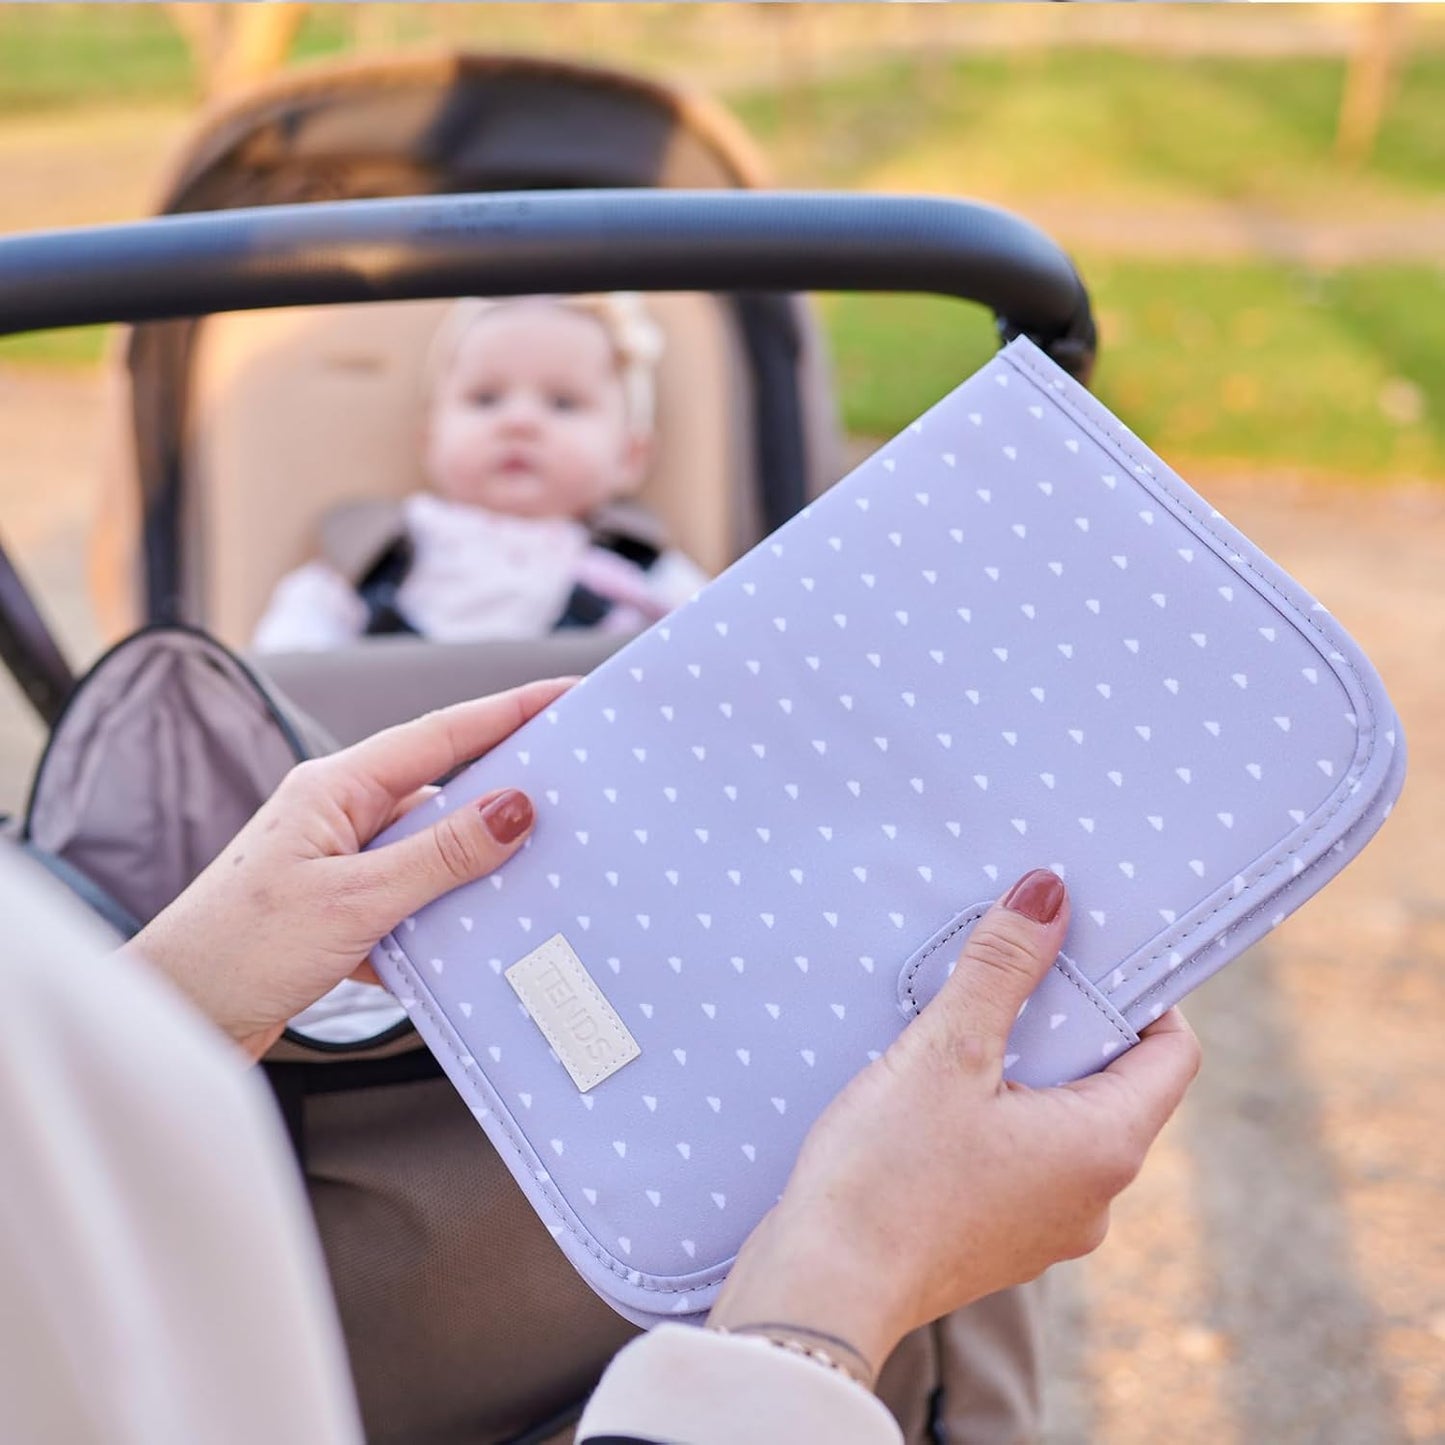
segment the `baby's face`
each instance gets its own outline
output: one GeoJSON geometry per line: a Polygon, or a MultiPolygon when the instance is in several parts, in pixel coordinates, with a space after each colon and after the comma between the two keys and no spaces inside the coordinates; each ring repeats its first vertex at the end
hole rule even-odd
{"type": "Polygon", "coordinates": [[[434,395],[427,449],[428,472],[435,488],[448,499],[510,514],[532,517],[583,516],[601,503],[635,488],[641,478],[647,443],[629,426],[622,383],[607,334],[598,321],[546,301],[525,301],[506,305],[479,318],[466,332],[434,395]]]}

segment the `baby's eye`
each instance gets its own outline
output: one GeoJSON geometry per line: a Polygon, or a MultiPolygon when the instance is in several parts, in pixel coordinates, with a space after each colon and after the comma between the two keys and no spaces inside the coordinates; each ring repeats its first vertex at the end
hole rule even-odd
{"type": "Polygon", "coordinates": [[[575,394],[559,392],[551,394],[550,403],[553,409],[560,412],[570,412],[580,409],[584,404],[583,399],[575,394]]]}
{"type": "Polygon", "coordinates": [[[500,398],[500,393],[495,390],[482,389],[468,393],[467,401],[470,406],[478,408],[489,408],[495,406],[500,398]]]}

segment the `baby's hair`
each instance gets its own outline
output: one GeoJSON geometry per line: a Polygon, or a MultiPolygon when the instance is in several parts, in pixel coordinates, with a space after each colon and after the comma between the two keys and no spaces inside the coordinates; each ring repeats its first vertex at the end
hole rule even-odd
{"type": "Polygon", "coordinates": [[[508,305],[542,302],[592,318],[601,325],[610,342],[622,384],[629,425],[640,434],[650,434],[655,424],[655,369],[663,349],[662,331],[645,307],[638,292],[614,292],[573,295],[553,294],[499,298],[461,297],[447,310],[432,340],[424,362],[423,377],[426,397],[430,398],[453,361],[467,333],[482,317],[508,305]]]}

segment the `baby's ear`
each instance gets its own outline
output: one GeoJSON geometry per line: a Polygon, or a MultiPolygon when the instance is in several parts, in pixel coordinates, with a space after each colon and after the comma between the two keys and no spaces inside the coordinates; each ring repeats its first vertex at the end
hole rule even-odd
{"type": "Polygon", "coordinates": [[[624,446],[619,483],[616,494],[620,496],[630,495],[639,490],[646,476],[653,454],[653,434],[647,431],[635,430],[628,434],[624,446]]]}

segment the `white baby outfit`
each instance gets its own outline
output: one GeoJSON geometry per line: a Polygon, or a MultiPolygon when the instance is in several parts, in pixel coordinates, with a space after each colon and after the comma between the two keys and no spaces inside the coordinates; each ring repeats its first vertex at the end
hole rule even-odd
{"type": "MultiPolygon", "coordinates": [[[[421,492],[408,496],[401,511],[414,551],[413,562],[397,594],[397,608],[419,634],[440,642],[537,637],[551,632],[579,581],[614,604],[600,625],[611,631],[639,630],[687,600],[707,579],[683,553],[668,549],[646,570],[594,544],[590,528],[573,518],[519,518],[421,492]]],[[[251,642],[257,652],[326,649],[355,639],[367,629],[368,607],[352,583],[326,561],[313,560],[285,576],[277,586],[251,642]]]]}

